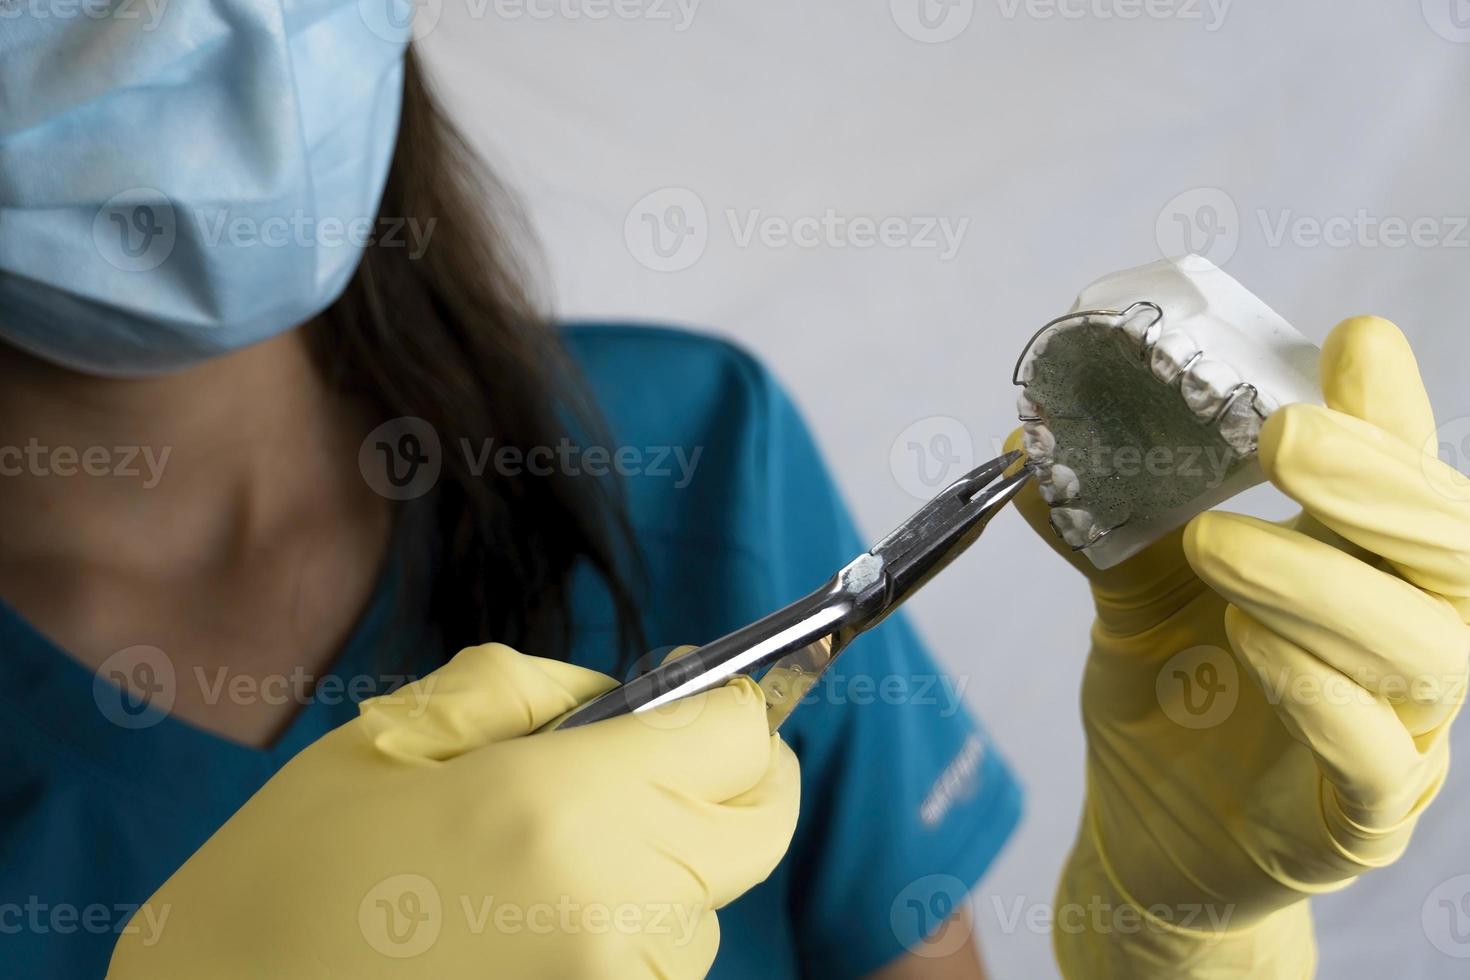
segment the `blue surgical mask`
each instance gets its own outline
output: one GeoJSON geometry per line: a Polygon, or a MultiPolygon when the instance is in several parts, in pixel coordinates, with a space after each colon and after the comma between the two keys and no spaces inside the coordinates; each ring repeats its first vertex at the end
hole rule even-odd
{"type": "Polygon", "coordinates": [[[93,374],[137,376],[179,369],[269,338],[317,316],[342,293],[373,236],[397,130],[411,7],[409,0],[175,0],[51,5],[43,19],[35,3],[0,10],[0,340],[65,366],[93,374]]]}

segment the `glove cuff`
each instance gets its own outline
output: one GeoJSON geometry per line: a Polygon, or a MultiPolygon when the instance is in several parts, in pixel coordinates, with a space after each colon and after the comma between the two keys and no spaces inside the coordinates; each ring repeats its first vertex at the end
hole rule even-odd
{"type": "Polygon", "coordinates": [[[1128,895],[1112,873],[1086,817],[1059,884],[1053,919],[1053,949],[1062,974],[1068,980],[1236,980],[1307,980],[1315,974],[1317,956],[1309,902],[1304,899],[1240,929],[1229,929],[1229,910],[1203,902],[1192,908],[1141,907],[1128,895]]]}

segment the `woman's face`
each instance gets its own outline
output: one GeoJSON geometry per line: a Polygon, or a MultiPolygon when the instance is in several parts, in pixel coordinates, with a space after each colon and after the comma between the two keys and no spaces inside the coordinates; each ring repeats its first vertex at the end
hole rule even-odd
{"type": "Polygon", "coordinates": [[[352,231],[374,220],[395,143],[408,29],[395,0],[216,0],[212,2],[77,7],[74,17],[9,17],[0,36],[0,92],[26,93],[10,104],[0,94],[0,132],[6,139],[0,182],[6,190],[0,251],[1,339],[47,359],[94,374],[137,375],[172,370],[255,342],[309,320],[339,296],[361,256],[362,236],[352,231]]]}

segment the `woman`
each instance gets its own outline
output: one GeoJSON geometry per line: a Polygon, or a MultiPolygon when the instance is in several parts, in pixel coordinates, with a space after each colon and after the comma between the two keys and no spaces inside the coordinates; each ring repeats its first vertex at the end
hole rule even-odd
{"type": "MultiPolygon", "coordinates": [[[[693,699],[665,720],[624,719],[534,738],[534,729],[603,689],[644,639],[715,637],[806,590],[861,547],[806,431],[770,377],[738,350],[692,335],[614,325],[549,330],[532,313],[514,251],[478,218],[484,193],[406,46],[406,26],[367,4],[225,0],[167,7],[155,25],[121,17],[12,22],[0,39],[4,103],[0,147],[0,445],[26,449],[0,486],[0,665],[6,724],[1,895],[22,896],[6,959],[23,976],[145,976],[981,976],[973,941],[955,910],[1018,820],[1016,781],[907,627],[899,620],[856,643],[819,699],[772,740],[748,683],[693,699]],[[133,479],[122,457],[152,459],[151,479],[133,479]]],[[[1376,575],[1354,583],[1382,609],[1470,591],[1461,567],[1470,519],[1421,495],[1391,533],[1338,507],[1291,436],[1263,454],[1275,477],[1334,532],[1267,541],[1258,527],[1205,521],[1095,584],[1102,622],[1088,676],[1089,816],[1064,882],[1063,905],[1141,909],[1150,928],[1126,931],[1058,915],[1058,952],[1069,976],[1166,974],[1248,962],[1259,976],[1300,975],[1312,947],[1305,898],[1394,856],[1432,792],[1451,710],[1426,707],[1411,728],[1423,757],[1386,771],[1323,750],[1313,736],[1340,723],[1291,700],[1238,712],[1256,752],[1221,780],[1206,764],[1233,758],[1229,725],[1211,742],[1171,727],[1153,693],[1157,663],[1185,645],[1233,644],[1245,664],[1284,648],[1343,659],[1393,632],[1330,628],[1350,613],[1321,597],[1290,593],[1298,634],[1273,614],[1288,592],[1251,558],[1269,544],[1293,581],[1333,581],[1339,556],[1376,575]],[[1313,808],[1283,841],[1280,814],[1231,807],[1265,788],[1293,805],[1335,786],[1344,807],[1313,808]],[[1188,905],[1245,910],[1205,931],[1159,912],[1188,905]],[[1433,522],[1453,532],[1415,551],[1402,542],[1433,522]],[[1360,561],[1367,539],[1399,570],[1393,577],[1360,561]]],[[[1413,368],[1382,327],[1348,326],[1324,367],[1337,409],[1416,438],[1424,412],[1383,408],[1413,368]],[[1364,368],[1365,349],[1399,352],[1364,368]]],[[[1405,647],[1443,665],[1463,606],[1405,647]]],[[[1393,705],[1377,731],[1404,738],[1393,705]]]]}
{"type": "MultiPolygon", "coordinates": [[[[610,325],[553,331],[533,315],[513,248],[485,220],[466,151],[437,109],[412,54],[376,35],[352,4],[287,5],[255,1],[169,7],[152,33],[124,20],[16,24],[5,49],[6,91],[33,91],[5,124],[7,186],[30,182],[26,234],[7,232],[3,416],[5,445],[139,447],[159,476],[66,479],[30,464],[4,483],[4,648],[18,703],[7,752],[4,895],[35,895],[45,908],[106,906],[116,927],[299,751],[358,714],[356,702],[490,640],[611,674],[642,651],[642,638],[709,638],[769,611],[825,576],[861,548],[792,406],[751,359],[725,345],[686,334],[610,325]],[[273,246],[268,222],[300,201],[334,215],[381,214],[359,263],[321,229],[304,245],[288,225],[273,246]],[[43,203],[90,195],[97,205],[130,188],[158,188],[142,210],[127,198],[62,257],[70,230],[43,203]],[[411,438],[437,439],[437,481],[393,485],[415,462],[411,438]],[[148,269],[145,230],[171,221],[170,256],[148,269]],[[640,453],[615,493],[616,449],[640,453]]],[[[811,814],[789,863],[719,919],[724,951],[716,975],[794,976],[804,963],[859,974],[902,955],[904,938],[883,925],[906,882],[938,870],[975,879],[1016,820],[1017,792],[998,755],[976,762],[977,731],[943,686],[923,704],[830,705],[793,723],[787,739],[803,753],[811,814]],[[948,765],[968,757],[966,796],[923,824],[918,813],[948,765]],[[901,753],[906,767],[882,782],[852,777],[878,753],[901,753]],[[879,926],[854,938],[850,916],[879,926]]],[[[737,714],[665,731],[663,782],[685,767],[739,770],[719,799],[749,799],[709,827],[645,799],[641,825],[623,833],[617,814],[637,804],[641,750],[596,738],[570,772],[544,771],[521,793],[502,772],[415,790],[421,820],[525,798],[506,820],[552,804],[581,818],[566,834],[602,857],[704,833],[720,845],[686,859],[731,898],[767,876],[793,831],[796,765],[748,699],[737,714]],[[590,768],[616,772],[619,781],[589,787],[590,768]],[[770,761],[746,766],[755,745],[770,761]]],[[[600,689],[584,672],[504,666],[503,654],[472,655],[457,675],[432,677],[435,706],[464,683],[484,716],[415,712],[415,689],[398,695],[406,722],[455,730],[489,724],[495,692],[513,674],[520,702],[545,721],[600,689]]],[[[350,901],[402,870],[430,878],[469,942],[459,905],[507,895],[508,859],[483,850],[527,843],[479,825],[437,835],[450,856],[419,862],[391,852],[350,901]],[[442,870],[479,864],[480,874],[447,881],[442,870]]],[[[260,877],[291,873],[290,893],[302,895],[320,849],[296,807],[290,820],[271,812],[229,851],[260,877]]],[[[112,930],[22,932],[12,955],[29,975],[100,975],[116,937],[112,930]]],[[[862,673],[918,684],[939,674],[905,628],[847,654],[862,673]]],[[[523,900],[648,904],[661,893],[600,896],[557,874],[523,900]]],[[[258,898],[232,864],[207,876],[211,907],[258,898]]],[[[714,957],[707,927],[666,933],[668,955],[714,957]]],[[[195,901],[175,900],[157,928],[159,952],[185,933],[195,901]]],[[[330,804],[332,844],[353,840],[360,800],[330,804]]],[[[294,784],[316,786],[351,766],[340,745],[294,784]]],[[[377,851],[399,847],[371,829],[409,816],[377,809],[354,842],[377,851]]],[[[514,975],[503,948],[480,938],[477,959],[514,975]]],[[[234,934],[243,951],[283,946],[242,924],[234,934]]],[[[428,953],[402,962],[445,976],[430,958],[452,946],[445,930],[428,953]]],[[[632,975],[608,954],[603,975],[632,975]]],[[[532,943],[530,926],[502,939],[532,943]]],[[[138,943],[155,938],[140,913],[138,943]]],[[[384,960],[358,933],[361,953],[384,960]]]]}

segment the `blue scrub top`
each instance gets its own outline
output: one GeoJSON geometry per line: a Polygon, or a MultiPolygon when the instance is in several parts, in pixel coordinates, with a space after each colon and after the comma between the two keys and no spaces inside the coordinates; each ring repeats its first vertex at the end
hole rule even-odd
{"type": "MultiPolygon", "coordinates": [[[[377,667],[394,603],[393,574],[388,574],[340,658],[275,745],[261,750],[230,742],[134,702],[105,676],[95,676],[0,603],[0,970],[12,977],[102,977],[116,934],[135,908],[297,751],[356,714],[355,701],[395,682],[377,667]]],[[[802,811],[792,848],[770,878],[720,913],[722,943],[711,978],[862,977],[903,954],[945,919],[989,865],[1019,819],[1021,795],[1009,769],[901,615],[856,641],[783,730],[802,763],[802,811]]],[[[645,624],[651,643],[705,642],[806,593],[863,548],[805,426],[773,378],[745,353],[721,341],[668,329],[590,324],[565,328],[565,339],[591,384],[623,456],[581,464],[621,472],[651,581],[645,624]]],[[[575,662],[608,671],[615,627],[608,598],[589,574],[574,589],[575,662]]]]}

